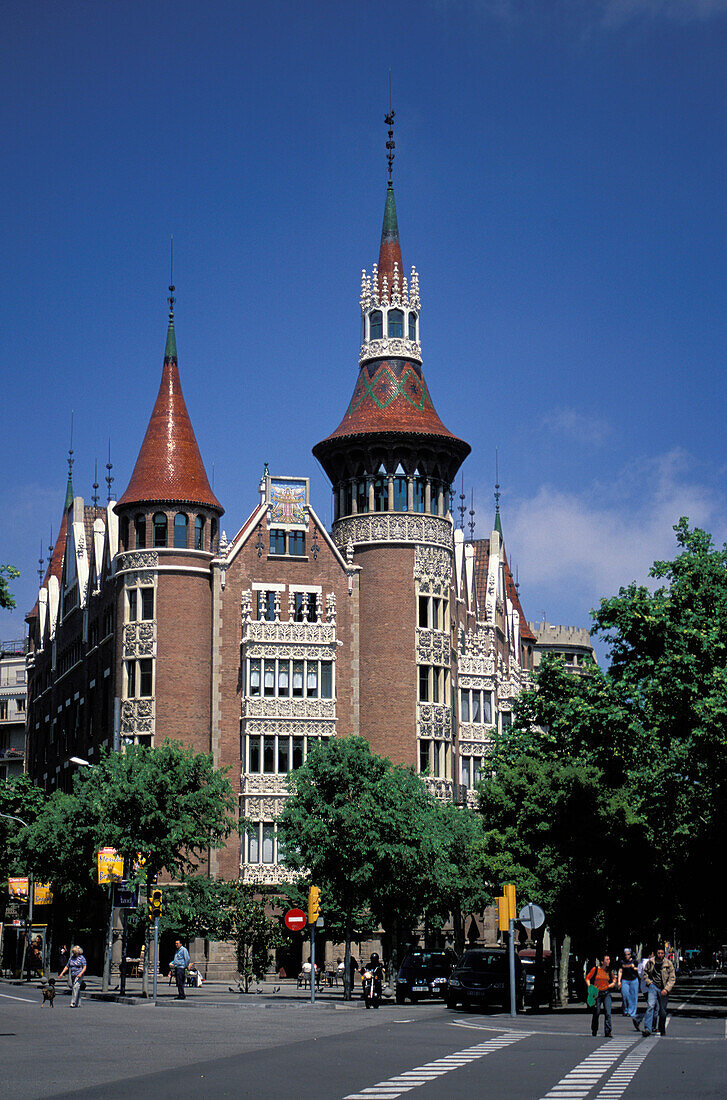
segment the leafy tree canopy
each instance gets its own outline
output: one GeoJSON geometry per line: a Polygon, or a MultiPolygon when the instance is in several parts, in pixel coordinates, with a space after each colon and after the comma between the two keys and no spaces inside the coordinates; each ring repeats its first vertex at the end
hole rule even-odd
{"type": "Polygon", "coordinates": [[[12,566],[6,564],[0,566],[0,608],[5,609],[14,609],[16,604],[9,587],[8,580],[12,580],[16,579],[20,576],[20,572],[12,566]]]}

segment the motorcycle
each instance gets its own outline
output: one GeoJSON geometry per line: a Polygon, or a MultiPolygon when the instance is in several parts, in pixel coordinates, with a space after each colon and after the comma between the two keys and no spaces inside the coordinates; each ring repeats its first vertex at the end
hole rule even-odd
{"type": "Polygon", "coordinates": [[[367,968],[362,973],[362,994],[364,998],[366,1008],[378,1008],[381,1001],[382,989],[382,984],[381,967],[373,969],[367,968]]]}

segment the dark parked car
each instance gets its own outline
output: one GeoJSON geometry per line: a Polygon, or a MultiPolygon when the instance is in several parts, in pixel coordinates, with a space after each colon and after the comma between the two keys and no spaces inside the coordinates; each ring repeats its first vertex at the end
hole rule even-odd
{"type": "Polygon", "coordinates": [[[416,951],[406,956],[398,972],[396,980],[396,1002],[402,1005],[407,997],[413,1002],[423,998],[445,998],[448,978],[454,961],[453,955],[443,952],[416,951]]]}
{"type": "MultiPolygon", "coordinates": [[[[465,1009],[474,1005],[495,1005],[508,1012],[510,1006],[509,981],[509,962],[507,952],[504,948],[471,948],[466,950],[450,975],[446,995],[447,1007],[452,1008],[461,1003],[465,1009]]],[[[516,989],[517,993],[516,999],[518,1008],[522,1007],[524,987],[522,965],[516,954],[515,961],[516,989]]]]}
{"type": "Polygon", "coordinates": [[[525,1002],[531,1006],[547,1005],[552,1009],[554,992],[553,983],[553,959],[550,951],[544,951],[540,969],[536,971],[536,951],[532,949],[524,949],[519,951],[519,956],[523,967],[524,983],[524,994],[525,1002]]]}

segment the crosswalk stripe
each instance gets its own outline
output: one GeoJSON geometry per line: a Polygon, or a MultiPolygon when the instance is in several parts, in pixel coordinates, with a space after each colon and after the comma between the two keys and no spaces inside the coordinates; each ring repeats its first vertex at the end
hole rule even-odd
{"type": "Polygon", "coordinates": [[[346,1095],[343,1100],[393,1100],[401,1094],[421,1085],[428,1083],[462,1066],[468,1065],[478,1059],[499,1051],[524,1038],[528,1033],[510,1032],[442,1058],[393,1076],[377,1084],[346,1095]]]}

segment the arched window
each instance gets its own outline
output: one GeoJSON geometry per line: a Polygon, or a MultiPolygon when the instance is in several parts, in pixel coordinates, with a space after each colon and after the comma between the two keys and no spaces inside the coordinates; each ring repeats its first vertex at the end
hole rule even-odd
{"type": "Polygon", "coordinates": [[[374,510],[377,512],[383,512],[388,510],[388,483],[386,477],[382,476],[377,476],[374,480],[374,510]]]}
{"type": "Polygon", "coordinates": [[[421,477],[414,477],[414,499],[413,503],[415,512],[425,512],[425,479],[421,477]]]}
{"type": "Polygon", "coordinates": [[[184,513],[176,513],[174,521],[174,544],[175,548],[187,548],[188,516],[184,513]]]}
{"type": "Polygon", "coordinates": [[[408,319],[408,332],[409,340],[415,342],[417,339],[417,314],[410,311],[408,319]]]}
{"type": "Polygon", "coordinates": [[[357,509],[358,513],[364,513],[368,512],[368,480],[365,478],[361,478],[356,484],[357,498],[357,509]]]}
{"type": "Polygon", "coordinates": [[[408,497],[407,480],[406,476],[396,475],[394,478],[394,511],[401,512],[406,512],[408,509],[408,497]]]}
{"type": "Polygon", "coordinates": [[[121,519],[120,526],[120,542],[123,549],[128,551],[129,547],[129,518],[125,516],[121,519]]]}
{"type": "Polygon", "coordinates": [[[135,527],[135,545],[136,549],[142,549],[146,548],[146,532],[147,524],[145,515],[140,514],[135,517],[134,523],[135,527]]]}
{"type": "Polygon", "coordinates": [[[217,547],[217,536],[218,526],[217,519],[213,518],[211,521],[210,544],[210,551],[215,554],[217,547]]]}
{"type": "Polygon", "coordinates": [[[160,512],[153,515],[154,548],[167,546],[167,516],[160,512]]]}
{"type": "Polygon", "coordinates": [[[381,339],[383,335],[383,314],[379,309],[370,313],[370,340],[374,340],[381,339]]]}
{"type": "Polygon", "coordinates": [[[194,548],[197,550],[204,550],[204,527],[205,521],[204,517],[198,515],[195,520],[195,533],[194,548]]]}
{"type": "Polygon", "coordinates": [[[387,326],[388,324],[388,336],[391,338],[402,338],[403,334],[404,318],[403,311],[398,309],[390,309],[388,312],[387,326]]]}

